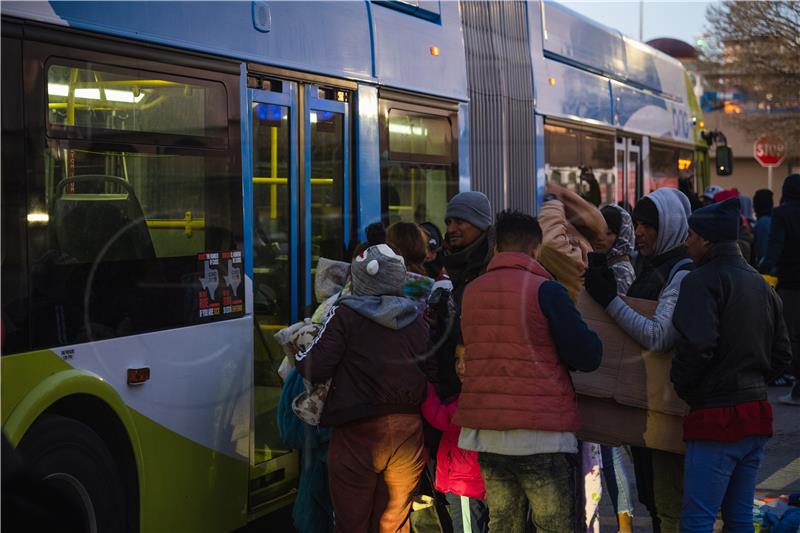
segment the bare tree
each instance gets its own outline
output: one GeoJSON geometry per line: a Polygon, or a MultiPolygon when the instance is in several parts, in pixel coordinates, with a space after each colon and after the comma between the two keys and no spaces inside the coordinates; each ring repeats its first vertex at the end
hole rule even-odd
{"type": "Polygon", "coordinates": [[[701,71],[709,85],[720,93],[738,93],[746,95],[746,101],[736,103],[746,111],[733,118],[742,128],[753,133],[774,132],[784,137],[792,156],[800,157],[800,1],[790,0],[755,1],[729,1],[709,6],[707,13],[708,33],[707,46],[701,51],[701,71]]]}

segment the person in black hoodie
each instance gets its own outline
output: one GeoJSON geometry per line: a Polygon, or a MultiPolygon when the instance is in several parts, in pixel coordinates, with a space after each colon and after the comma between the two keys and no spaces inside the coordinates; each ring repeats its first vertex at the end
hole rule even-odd
{"type": "Polygon", "coordinates": [[[402,296],[406,273],[403,260],[388,245],[381,244],[369,248],[357,256],[351,264],[352,294],[342,297],[328,314],[320,332],[309,348],[296,355],[296,368],[301,375],[314,384],[332,380],[319,423],[333,428],[328,453],[329,482],[337,532],[381,532],[409,531],[409,516],[414,491],[424,467],[423,437],[420,407],[426,393],[427,380],[417,361],[427,348],[428,326],[413,301],[402,296]]]}
{"type": "Polygon", "coordinates": [[[792,346],[793,357],[792,368],[796,381],[790,393],[779,400],[786,404],[800,406],[800,174],[791,174],[785,179],[782,190],[782,204],[773,209],[771,226],[766,254],[759,266],[759,272],[766,274],[775,274],[778,278],[778,292],[783,302],[784,316],[792,346]]]}
{"type": "Polygon", "coordinates": [[[682,533],[711,532],[720,507],[726,531],[753,531],[752,506],[758,469],[766,441],[772,434],[772,410],[767,397],[767,382],[782,371],[791,361],[790,345],[782,315],[781,302],[775,292],[748,263],[741,254],[737,244],[740,210],[739,198],[733,198],[695,211],[689,219],[688,250],[697,267],[684,278],[672,321],[679,335],[670,375],[677,394],[689,404],[691,411],[684,419],[684,439],[687,443],[684,484],[680,529],[682,533]]]}

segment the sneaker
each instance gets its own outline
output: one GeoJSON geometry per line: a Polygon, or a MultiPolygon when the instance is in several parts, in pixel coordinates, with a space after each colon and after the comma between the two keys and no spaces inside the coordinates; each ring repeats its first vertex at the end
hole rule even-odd
{"type": "Polygon", "coordinates": [[[792,393],[779,397],[779,402],[783,404],[788,405],[800,406],[800,397],[796,397],[792,393]]]}
{"type": "Polygon", "coordinates": [[[783,374],[773,379],[768,385],[774,387],[779,387],[788,386],[793,384],[793,380],[789,380],[787,374],[783,374]]]}

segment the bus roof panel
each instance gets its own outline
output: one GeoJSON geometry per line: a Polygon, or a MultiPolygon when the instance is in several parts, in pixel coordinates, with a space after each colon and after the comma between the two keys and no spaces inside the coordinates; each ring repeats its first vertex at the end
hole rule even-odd
{"type": "Polygon", "coordinates": [[[247,61],[330,76],[350,79],[379,82],[391,87],[461,100],[467,100],[465,62],[458,6],[455,2],[423,2],[424,12],[438,15],[434,20],[374,3],[352,2],[174,2],[116,2],[57,1],[48,3],[3,2],[3,14],[52,23],[247,61]]]}
{"type": "Polygon", "coordinates": [[[683,67],[678,61],[645,44],[624,36],[620,33],[554,2],[540,0],[539,4],[543,10],[542,29],[543,50],[544,56],[603,74],[611,78],[685,102],[686,94],[683,82],[683,67]]]}
{"type": "MultiPolygon", "coordinates": [[[[372,64],[369,19],[365,4],[358,2],[80,2],[50,2],[53,12],[68,26],[244,60],[329,75],[360,79],[372,79],[372,64]],[[268,32],[258,31],[255,26],[253,4],[259,4],[268,9],[268,32]]],[[[25,7],[21,6],[20,16],[25,16],[25,7]]]]}
{"type": "Polygon", "coordinates": [[[608,73],[616,77],[625,77],[625,59],[623,38],[619,32],[601,25],[570,10],[560,4],[544,1],[543,42],[545,53],[549,53],[600,72],[608,73]]]}
{"type": "Polygon", "coordinates": [[[684,70],[680,62],[659,52],[646,44],[624,37],[627,71],[627,79],[641,86],[654,89],[681,102],[685,101],[686,95],[686,90],[683,78],[684,70]]]}

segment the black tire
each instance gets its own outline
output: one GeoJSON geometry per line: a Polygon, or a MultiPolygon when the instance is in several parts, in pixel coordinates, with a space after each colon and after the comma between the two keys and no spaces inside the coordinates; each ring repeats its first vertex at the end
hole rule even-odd
{"type": "Polygon", "coordinates": [[[125,489],[113,457],[103,440],[88,426],[74,419],[55,415],[43,415],[30,429],[23,438],[18,448],[25,466],[41,488],[41,492],[48,495],[47,499],[37,502],[44,511],[58,517],[59,530],[93,533],[120,532],[126,531],[126,521],[125,489]]]}

